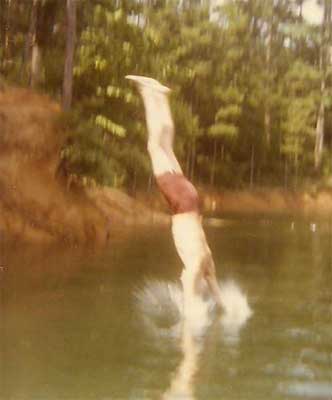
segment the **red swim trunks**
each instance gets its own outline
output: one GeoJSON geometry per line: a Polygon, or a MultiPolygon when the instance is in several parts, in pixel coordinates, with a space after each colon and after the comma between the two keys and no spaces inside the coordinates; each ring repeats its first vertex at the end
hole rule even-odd
{"type": "Polygon", "coordinates": [[[167,172],[163,174],[156,177],[157,184],[161,192],[164,196],[170,208],[173,215],[192,211],[199,212],[199,200],[197,191],[193,185],[183,174],[167,172]]]}

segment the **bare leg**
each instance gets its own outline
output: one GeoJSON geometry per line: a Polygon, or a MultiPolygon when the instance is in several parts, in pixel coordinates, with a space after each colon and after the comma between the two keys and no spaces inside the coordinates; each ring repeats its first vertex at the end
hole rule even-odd
{"type": "MultiPolygon", "coordinates": [[[[184,290],[185,307],[190,308],[190,300],[194,298],[197,294],[202,295],[204,290],[204,281],[206,282],[218,306],[222,307],[219,284],[216,279],[214,262],[202,227],[200,215],[195,211],[182,212],[172,216],[172,232],[176,248],[181,259],[185,267],[181,277],[184,290]]],[[[138,87],[142,96],[146,112],[146,118],[149,136],[148,141],[148,149],[152,164],[154,174],[157,178],[162,175],[168,173],[182,174],[182,170],[174,154],[173,149],[174,127],[167,95],[170,90],[158,82],[150,78],[135,76],[126,77],[138,83],[138,87]]]]}
{"type": "Polygon", "coordinates": [[[174,126],[171,114],[167,95],[171,90],[150,78],[129,75],[127,78],[135,81],[138,85],[139,90],[143,99],[146,113],[146,119],[148,130],[148,150],[152,163],[153,172],[156,177],[167,172],[178,173],[182,173],[182,170],[176,158],[173,150],[174,126]]]}

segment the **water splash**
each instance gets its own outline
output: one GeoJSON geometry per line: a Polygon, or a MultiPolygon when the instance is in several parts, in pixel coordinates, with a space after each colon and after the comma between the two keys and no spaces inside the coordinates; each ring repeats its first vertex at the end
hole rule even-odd
{"type": "Polygon", "coordinates": [[[195,400],[194,379],[199,367],[199,359],[204,349],[205,333],[213,321],[220,321],[225,339],[233,342],[238,340],[240,330],[252,314],[245,295],[234,281],[229,281],[220,284],[222,296],[223,313],[221,317],[217,314],[216,305],[212,299],[199,296],[184,299],[182,287],[176,283],[154,280],[146,280],[143,286],[135,291],[135,299],[139,312],[149,332],[156,335],[162,336],[166,335],[175,337],[181,341],[182,359],[174,374],[169,387],[162,396],[162,400],[176,400],[180,399],[195,400]]]}
{"type": "Polygon", "coordinates": [[[221,299],[224,311],[221,317],[221,324],[225,339],[232,342],[237,342],[239,338],[239,334],[241,329],[246,323],[253,313],[248,303],[247,297],[235,281],[230,280],[220,284],[222,296],[221,299]]]}
{"type": "MultiPolygon", "coordinates": [[[[201,336],[210,325],[217,315],[215,302],[210,298],[207,299],[196,296],[186,301],[190,306],[186,308],[186,315],[184,315],[184,301],[182,288],[180,284],[176,283],[153,279],[146,279],[142,287],[136,289],[134,294],[135,302],[144,321],[155,334],[168,334],[172,336],[180,333],[180,325],[184,319],[195,336],[201,336]]],[[[247,297],[235,281],[230,280],[220,284],[222,296],[221,300],[224,310],[220,317],[220,322],[224,337],[233,340],[237,340],[241,329],[252,315],[252,311],[248,303],[247,297]]]]}
{"type": "Polygon", "coordinates": [[[153,279],[146,279],[141,287],[137,288],[134,293],[134,297],[135,305],[138,310],[138,316],[141,318],[149,333],[156,336],[169,336],[178,337],[181,333],[181,322],[183,311],[183,305],[182,292],[180,284],[153,279]]]}

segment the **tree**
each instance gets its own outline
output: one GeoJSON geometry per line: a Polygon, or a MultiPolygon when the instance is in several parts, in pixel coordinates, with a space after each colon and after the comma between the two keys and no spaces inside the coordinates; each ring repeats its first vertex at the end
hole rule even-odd
{"type": "Polygon", "coordinates": [[[241,187],[247,185],[282,184],[284,170],[291,171],[298,181],[312,176],[316,164],[316,175],[328,174],[329,157],[328,148],[332,144],[331,85],[331,1],[324,0],[324,22],[317,27],[304,22],[302,10],[304,0],[225,0],[211,13],[209,2],[193,0],[147,1],[86,0],[78,5],[77,0],[62,2],[55,0],[0,0],[1,12],[0,44],[1,70],[7,79],[22,84],[26,83],[27,69],[31,84],[62,100],[64,110],[70,110],[68,126],[70,137],[63,151],[63,164],[71,174],[89,177],[102,184],[123,185],[131,189],[148,186],[150,168],[146,150],[146,137],[144,117],[137,94],[124,78],[125,74],[140,74],[154,77],[172,88],[171,100],[177,133],[175,142],[177,155],[187,175],[201,185],[241,187]]]}
{"type": "Polygon", "coordinates": [[[321,27],[321,35],[319,55],[319,67],[321,76],[320,89],[320,102],[316,125],[316,131],[315,152],[314,150],[315,157],[314,162],[316,170],[320,167],[322,159],[324,139],[325,120],[326,104],[327,90],[326,86],[327,82],[328,69],[331,64],[332,27],[331,10],[331,0],[324,0],[323,4],[324,12],[323,21],[321,27]]]}
{"type": "Polygon", "coordinates": [[[73,81],[73,75],[74,59],[76,36],[76,0],[67,0],[66,6],[67,10],[66,44],[65,63],[63,85],[63,97],[62,102],[64,111],[68,111],[70,109],[72,101],[73,81]]]}
{"type": "Polygon", "coordinates": [[[282,127],[283,133],[283,138],[281,150],[292,163],[294,167],[295,181],[297,185],[299,173],[300,161],[305,162],[308,157],[308,151],[304,150],[312,148],[312,142],[315,131],[314,127],[317,104],[316,100],[318,95],[317,84],[319,76],[315,68],[302,62],[297,61],[288,72],[285,77],[284,84],[285,95],[284,99],[284,115],[282,127]]]}
{"type": "Polygon", "coordinates": [[[26,57],[26,61],[28,64],[28,70],[30,66],[30,86],[34,88],[42,83],[43,79],[43,54],[51,45],[52,41],[53,29],[58,5],[56,0],[33,0],[30,15],[30,21],[27,42],[27,49],[25,49],[26,57]],[[31,46],[31,52],[28,50],[31,46]]]}
{"type": "Polygon", "coordinates": [[[37,23],[38,17],[40,20],[40,0],[33,0],[33,3],[31,9],[30,25],[28,34],[26,56],[27,61],[31,56],[30,67],[31,68],[30,75],[30,86],[34,88],[40,82],[41,78],[41,50],[39,41],[40,35],[37,28],[37,23]],[[31,46],[31,52],[29,51],[31,46]]]}
{"type": "Polygon", "coordinates": [[[9,42],[8,44],[8,30],[9,20],[8,16],[9,10],[9,4],[7,0],[0,0],[0,33],[1,47],[0,58],[1,62],[0,64],[2,69],[7,56],[9,42]]]}

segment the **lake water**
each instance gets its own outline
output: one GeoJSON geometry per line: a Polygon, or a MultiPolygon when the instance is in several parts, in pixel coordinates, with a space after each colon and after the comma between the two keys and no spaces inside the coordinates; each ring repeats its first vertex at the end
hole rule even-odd
{"type": "Polygon", "coordinates": [[[210,325],[198,339],[186,336],[181,323],[175,328],[169,314],[169,305],[164,302],[157,317],[148,307],[145,311],[138,307],[135,293],[150,281],[173,282],[178,279],[181,269],[168,228],[130,229],[118,233],[107,250],[99,253],[58,247],[39,249],[0,242],[0,278],[1,290],[0,331],[0,400],[68,400],[165,399],[249,400],[272,399],[332,399],[332,220],[251,219],[247,220],[227,220],[206,230],[215,259],[219,279],[223,282],[232,280],[246,295],[253,313],[235,337],[226,332],[217,316],[211,316],[210,325]],[[183,384],[186,397],[175,397],[172,389],[183,384]]]}

